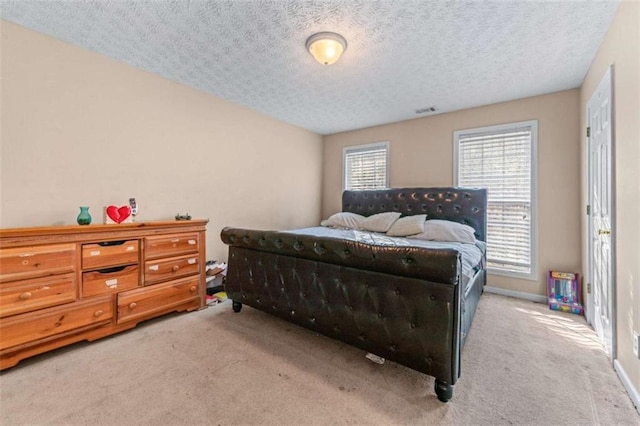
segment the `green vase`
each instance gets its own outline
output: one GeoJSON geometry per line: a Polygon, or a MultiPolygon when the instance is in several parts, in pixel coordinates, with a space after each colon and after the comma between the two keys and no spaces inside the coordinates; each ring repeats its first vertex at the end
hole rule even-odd
{"type": "Polygon", "coordinates": [[[81,206],[79,215],[77,217],[77,223],[80,225],[89,225],[91,222],[92,218],[88,211],[89,207],[87,207],[81,206]]]}

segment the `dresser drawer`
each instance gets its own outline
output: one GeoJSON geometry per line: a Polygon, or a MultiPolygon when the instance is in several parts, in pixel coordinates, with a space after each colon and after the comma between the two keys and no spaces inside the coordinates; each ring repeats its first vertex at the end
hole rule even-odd
{"type": "Polygon", "coordinates": [[[95,324],[107,322],[113,317],[113,303],[111,297],[81,302],[45,309],[39,312],[23,314],[8,318],[0,319],[0,328],[2,336],[0,346],[2,350],[19,345],[95,324]]]}
{"type": "Polygon", "coordinates": [[[0,317],[8,316],[48,307],[72,302],[76,300],[76,283],[75,274],[70,273],[68,274],[38,278],[2,284],[0,287],[0,317]]]}
{"type": "Polygon", "coordinates": [[[165,280],[177,278],[199,273],[200,267],[197,252],[196,254],[166,259],[152,260],[145,261],[145,285],[151,284],[165,280]]]}
{"type": "Polygon", "coordinates": [[[74,271],[75,253],[76,248],[75,244],[57,244],[31,247],[4,249],[0,250],[0,282],[14,281],[20,279],[30,278],[74,271]]]}
{"type": "Polygon", "coordinates": [[[133,289],[138,287],[139,279],[139,270],[138,265],[129,265],[131,266],[110,268],[82,273],[82,297],[89,297],[104,294],[109,294],[120,291],[133,289]]]}
{"type": "Polygon", "coordinates": [[[183,254],[199,252],[199,241],[198,234],[194,233],[192,234],[181,234],[169,236],[147,237],[145,239],[145,259],[151,259],[175,256],[183,254]]]}
{"type": "Polygon", "coordinates": [[[199,298],[199,276],[177,280],[152,286],[119,293],[117,297],[117,322],[120,323],[141,318],[174,307],[199,298]]]}
{"type": "Polygon", "coordinates": [[[84,244],[82,247],[82,268],[86,270],[89,269],[95,269],[113,266],[138,263],[139,240],[130,240],[128,241],[115,241],[92,244],[84,244]]]}

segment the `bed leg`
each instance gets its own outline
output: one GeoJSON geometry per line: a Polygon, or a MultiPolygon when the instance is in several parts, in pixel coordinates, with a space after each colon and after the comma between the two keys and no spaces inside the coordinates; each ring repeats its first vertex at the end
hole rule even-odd
{"type": "Polygon", "coordinates": [[[453,389],[452,385],[447,384],[447,383],[436,378],[435,381],[435,391],[439,400],[446,403],[452,398],[453,389]]]}
{"type": "Polygon", "coordinates": [[[236,301],[232,301],[232,305],[233,311],[237,313],[241,311],[242,307],[242,303],[236,301]]]}

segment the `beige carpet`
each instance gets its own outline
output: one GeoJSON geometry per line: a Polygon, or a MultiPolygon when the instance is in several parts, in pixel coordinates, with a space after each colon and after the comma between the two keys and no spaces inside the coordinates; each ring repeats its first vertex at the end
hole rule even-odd
{"type": "Polygon", "coordinates": [[[463,354],[462,377],[454,387],[453,399],[445,405],[435,398],[432,378],[391,362],[379,366],[364,358],[365,353],[245,306],[240,314],[233,313],[229,302],[190,314],[175,314],[148,322],[128,332],[91,343],[81,343],[24,361],[0,375],[2,425],[26,424],[159,425],[211,424],[216,425],[243,424],[297,425],[316,424],[421,424],[482,425],[514,424],[565,425],[640,425],[640,418],[592,332],[581,317],[547,310],[547,306],[485,293],[482,299],[463,354]]]}

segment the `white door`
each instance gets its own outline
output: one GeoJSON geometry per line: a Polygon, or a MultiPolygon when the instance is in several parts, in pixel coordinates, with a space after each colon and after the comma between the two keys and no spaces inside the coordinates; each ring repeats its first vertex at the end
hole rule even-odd
{"type": "Polygon", "coordinates": [[[591,311],[587,318],[593,326],[609,355],[612,355],[612,294],[613,289],[612,236],[612,137],[611,102],[612,96],[611,69],[610,67],[587,105],[589,161],[589,203],[590,207],[589,226],[590,258],[589,279],[591,284],[592,292],[589,303],[591,311]]]}

